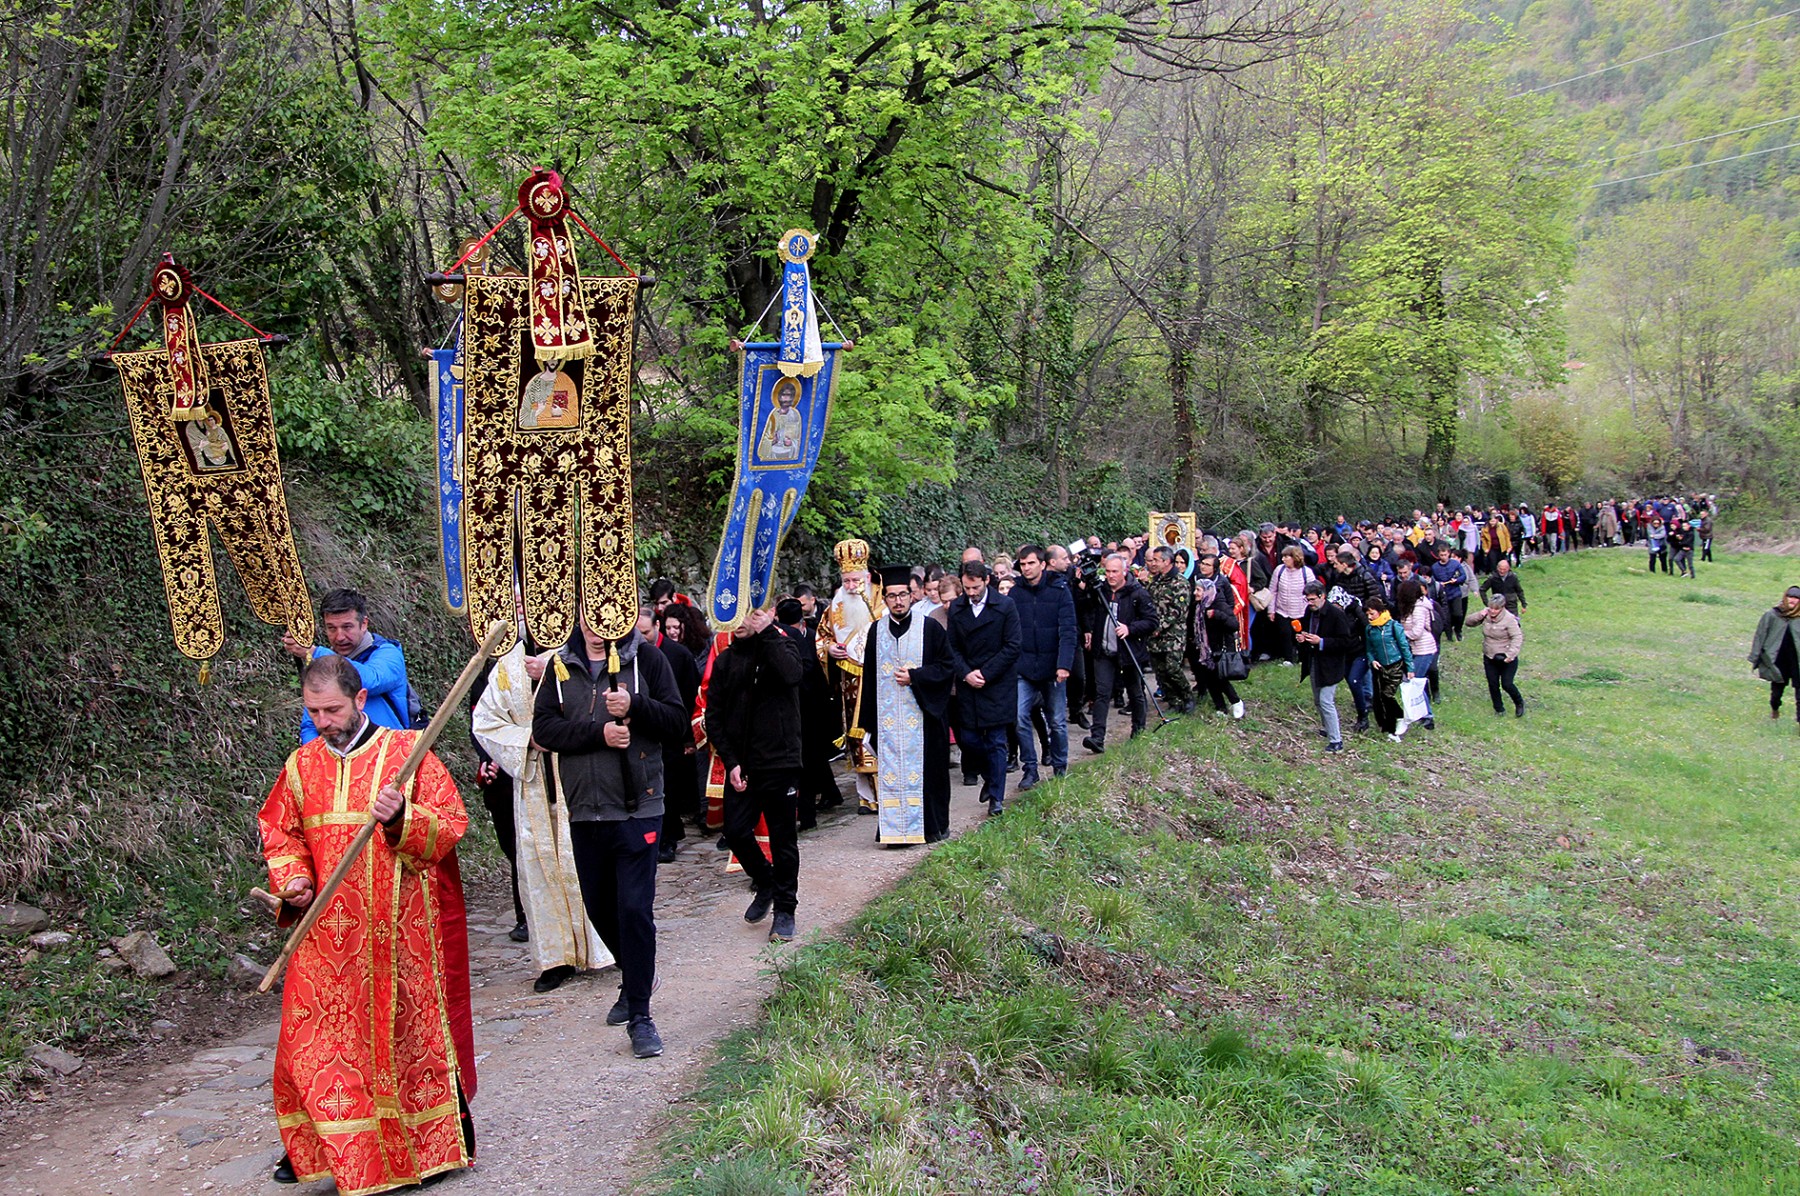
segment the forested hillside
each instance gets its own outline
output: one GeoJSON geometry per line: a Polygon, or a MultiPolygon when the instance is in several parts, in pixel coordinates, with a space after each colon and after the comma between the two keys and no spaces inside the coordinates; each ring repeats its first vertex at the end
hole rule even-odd
{"type": "MultiPolygon", "coordinates": [[[[539,163],[561,169],[596,230],[655,285],[643,316],[633,431],[641,566],[701,585],[730,477],[735,411],[728,340],[750,329],[779,279],[773,238],[797,224],[820,234],[813,279],[842,330],[856,341],[791,559],[819,564],[818,544],[859,532],[890,558],[949,559],[963,543],[1141,528],[1145,506],[1199,510],[1218,522],[1677,485],[1722,490],[1743,519],[1782,513],[1800,461],[1800,292],[1791,148],[1760,154],[1794,136],[1797,21],[1751,5],[1542,4],[1472,11],[1442,0],[1351,10],[1297,0],[1039,0],[745,3],[637,0],[530,8],[399,0],[372,7],[263,1],[13,0],[0,18],[5,122],[0,127],[0,724],[20,779],[0,801],[0,882],[98,930],[167,926],[192,947],[179,961],[218,969],[238,934],[252,804],[288,747],[292,675],[225,575],[232,640],[211,688],[173,650],[116,376],[98,358],[140,303],[156,255],[171,249],[219,299],[293,343],[272,354],[272,388],[304,563],[314,590],[353,583],[375,596],[377,625],[402,634],[428,693],[448,675],[466,632],[434,608],[428,377],[419,350],[443,342],[455,314],[422,280],[508,212],[519,178],[539,163]]],[[[133,990],[79,951],[38,962],[0,958],[2,988],[50,995],[8,1022],[7,1057],[33,1036],[81,1040],[116,1024],[53,1007],[58,983],[91,983],[127,1007],[133,990]]],[[[498,264],[523,264],[511,230],[494,240],[498,264]]],[[[240,331],[213,312],[207,338],[240,331]]]]}
{"type": "Polygon", "coordinates": [[[1493,5],[1497,20],[1517,27],[1509,83],[1524,94],[1556,97],[1549,118],[1580,145],[1585,162],[1579,224],[1580,260],[1568,301],[1572,369],[1562,393],[1534,400],[1520,429],[1524,447],[1541,474],[1569,484],[1599,477],[1681,480],[1737,493],[1741,515],[1791,502],[1800,448],[1800,185],[1800,19],[1787,6],[1728,2],[1666,5],[1608,1],[1493,5]]]}

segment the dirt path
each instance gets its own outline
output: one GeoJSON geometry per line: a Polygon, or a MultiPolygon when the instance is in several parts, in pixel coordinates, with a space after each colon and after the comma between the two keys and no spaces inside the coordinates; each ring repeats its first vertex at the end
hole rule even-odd
{"type": "MultiPolygon", "coordinates": [[[[776,955],[765,930],[742,922],[748,887],[741,875],[724,875],[725,854],[690,836],[678,861],[658,873],[659,987],[653,1009],[667,1048],[661,1059],[633,1059],[623,1030],[603,1024],[618,984],[614,968],[572,981],[550,994],[534,995],[527,947],[508,941],[512,913],[504,897],[477,899],[469,910],[479,1094],[474,1105],[480,1165],[440,1190],[491,1193],[544,1191],[621,1192],[655,1165],[654,1136],[667,1108],[695,1088],[719,1038],[750,1023],[770,988],[769,966],[776,955]]],[[[61,1196],[162,1193],[324,1193],[332,1184],[280,1188],[267,1178],[281,1152],[268,1093],[279,1008],[271,1001],[269,1013],[231,1040],[110,1084],[78,1106],[59,1101],[9,1121],[0,1148],[0,1191],[61,1196]]],[[[858,817],[849,802],[801,838],[801,940],[843,928],[868,901],[924,859],[930,848],[883,849],[873,842],[874,818],[858,817]]],[[[986,813],[971,789],[955,786],[951,810],[953,836],[977,826],[986,813]]]]}

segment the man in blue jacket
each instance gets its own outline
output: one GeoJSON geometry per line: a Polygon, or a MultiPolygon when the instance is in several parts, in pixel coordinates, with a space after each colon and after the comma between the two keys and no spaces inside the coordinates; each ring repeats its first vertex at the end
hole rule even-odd
{"type": "MultiPolygon", "coordinates": [[[[321,616],[327,647],[301,643],[285,632],[281,642],[284,649],[303,663],[334,652],[353,662],[367,692],[366,715],[376,725],[393,729],[412,728],[411,693],[401,646],[368,630],[367,601],[361,593],[348,589],[334,589],[321,600],[321,616]]],[[[300,727],[300,742],[304,745],[319,735],[309,715],[303,709],[300,727]]]]}
{"type": "Polygon", "coordinates": [[[1018,613],[1022,646],[1017,667],[1017,729],[1021,765],[1020,792],[1028,791],[1039,782],[1039,765],[1033,713],[1041,707],[1048,733],[1046,761],[1055,776],[1063,776],[1068,766],[1066,683],[1073,667],[1077,645],[1076,621],[1073,597],[1064,574],[1047,570],[1045,549],[1035,543],[1020,548],[1015,558],[1020,577],[1009,595],[1018,613]]]}

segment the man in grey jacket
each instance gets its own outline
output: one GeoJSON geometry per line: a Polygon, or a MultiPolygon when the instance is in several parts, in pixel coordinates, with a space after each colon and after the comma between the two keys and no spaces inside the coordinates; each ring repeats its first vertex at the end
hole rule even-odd
{"type": "Polygon", "coordinates": [[[550,755],[554,799],[566,802],[574,860],[588,917],[621,968],[621,993],[606,1019],[609,1025],[628,1025],[633,1053],[642,1059],[662,1054],[663,1045],[650,1015],[656,944],[653,910],[659,839],[664,812],[662,744],[688,734],[687,716],[668,661],[634,629],[618,642],[594,635],[584,618],[578,630],[552,661],[553,674],[544,678],[534,706],[533,739],[550,755]]]}

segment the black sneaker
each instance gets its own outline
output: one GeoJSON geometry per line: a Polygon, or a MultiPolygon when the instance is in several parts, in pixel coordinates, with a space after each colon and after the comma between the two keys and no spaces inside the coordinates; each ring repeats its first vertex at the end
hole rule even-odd
{"type": "Polygon", "coordinates": [[[792,940],[796,933],[794,912],[776,911],[774,915],[769,936],[770,942],[787,942],[792,940]]]}
{"type": "Polygon", "coordinates": [[[1357,732],[1366,732],[1369,728],[1369,718],[1367,714],[1361,714],[1356,719],[1353,726],[1353,730],[1357,732]]]}
{"type": "Polygon", "coordinates": [[[529,941],[529,930],[526,922],[521,919],[508,934],[509,939],[514,942],[523,943],[529,941]]]}
{"type": "Polygon", "coordinates": [[[754,924],[760,923],[767,915],[772,904],[774,895],[772,889],[764,888],[758,888],[751,902],[745,911],[744,918],[747,923],[754,924]]]}
{"type": "Polygon", "coordinates": [[[647,1016],[631,1020],[628,1031],[634,1056],[641,1059],[657,1057],[663,1053],[664,1047],[653,1020],[647,1016]]]}
{"type": "Polygon", "coordinates": [[[273,1183],[288,1185],[298,1184],[297,1176],[292,1166],[289,1155],[284,1153],[273,1169],[271,1177],[273,1183]]]}
{"type": "Polygon", "coordinates": [[[1081,746],[1088,751],[1095,754],[1102,754],[1104,751],[1104,745],[1094,740],[1091,736],[1083,738],[1081,746]]]}
{"type": "Polygon", "coordinates": [[[1341,741],[1328,742],[1325,750],[1329,753],[1339,753],[1343,751],[1344,747],[1341,741]]]}
{"type": "Polygon", "coordinates": [[[1017,792],[1024,793],[1036,787],[1040,782],[1039,774],[1035,771],[1024,773],[1016,787],[1017,792]]]}
{"type": "Polygon", "coordinates": [[[608,1012],[605,1021],[608,1026],[626,1025],[630,1020],[629,1008],[625,994],[621,985],[618,998],[608,1012]]]}

